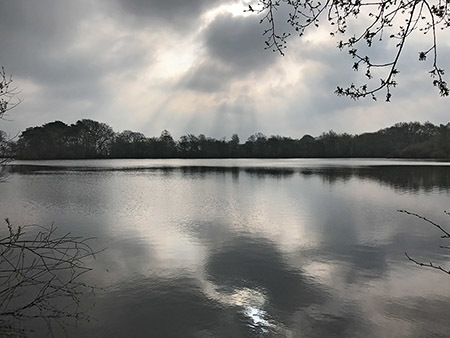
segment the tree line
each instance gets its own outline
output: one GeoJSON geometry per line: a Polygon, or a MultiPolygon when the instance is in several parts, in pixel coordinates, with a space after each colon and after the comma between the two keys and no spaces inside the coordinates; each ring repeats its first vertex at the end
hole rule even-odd
{"type": "Polygon", "coordinates": [[[159,137],[147,137],[141,133],[128,130],[116,132],[107,124],[83,118],[70,126],[60,121],[51,122],[40,126],[28,128],[22,132],[16,141],[7,141],[4,133],[0,133],[2,154],[7,154],[19,159],[35,160],[40,159],[83,159],[106,158],[321,158],[325,157],[352,158],[450,158],[450,123],[438,126],[431,123],[407,122],[399,123],[376,132],[353,135],[345,133],[339,134],[331,130],[316,137],[306,135],[299,139],[277,135],[267,136],[262,133],[251,135],[245,142],[241,142],[238,134],[233,134],[229,141],[225,138],[217,139],[200,135],[187,134],[182,136],[176,142],[168,130],[163,130],[159,137]]]}

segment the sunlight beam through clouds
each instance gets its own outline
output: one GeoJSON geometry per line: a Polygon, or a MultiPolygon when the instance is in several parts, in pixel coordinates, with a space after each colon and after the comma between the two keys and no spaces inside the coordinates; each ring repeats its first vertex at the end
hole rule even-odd
{"type": "MultiPolygon", "coordinates": [[[[284,57],[265,49],[263,33],[265,26],[259,24],[259,16],[245,11],[251,1],[240,0],[216,1],[196,0],[189,3],[155,0],[145,2],[141,0],[101,2],[86,0],[75,3],[64,0],[54,6],[47,0],[38,4],[29,0],[18,0],[4,5],[0,17],[0,36],[6,47],[0,51],[0,62],[13,77],[23,103],[11,113],[12,122],[3,124],[2,128],[14,135],[28,127],[59,120],[69,124],[85,117],[107,123],[117,131],[129,129],[142,132],[148,136],[158,136],[163,129],[168,129],[176,138],[186,133],[201,134],[219,138],[238,133],[242,141],[260,130],[268,135],[277,134],[294,137],[310,134],[315,136],[330,129],[340,132],[358,133],[377,130],[399,121],[417,120],[421,122],[447,123],[447,101],[439,97],[428,76],[429,64],[417,62],[417,50],[424,47],[424,37],[419,34],[408,42],[400,66],[399,87],[394,90],[393,102],[386,105],[381,97],[376,104],[370,100],[353,101],[335,96],[334,91],[337,85],[348,85],[362,76],[351,70],[352,61],[349,56],[335,48],[337,41],[330,38],[327,24],[312,30],[301,39],[293,36],[284,57]]],[[[450,68],[450,62],[443,58],[449,49],[446,31],[440,34],[440,53],[444,68],[450,68]]],[[[387,56],[389,45],[379,45],[373,50],[379,58],[387,56]]]]}

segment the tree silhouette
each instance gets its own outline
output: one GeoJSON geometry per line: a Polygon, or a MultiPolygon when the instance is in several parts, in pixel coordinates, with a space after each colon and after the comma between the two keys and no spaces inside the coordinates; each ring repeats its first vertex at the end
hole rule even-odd
{"type": "MultiPolygon", "coordinates": [[[[7,76],[4,67],[0,67],[0,120],[3,120],[9,111],[17,106],[21,102],[17,97],[17,88],[12,87],[11,85],[13,81],[11,76],[7,76]]],[[[4,180],[6,175],[6,166],[11,159],[12,153],[10,147],[11,143],[6,134],[2,131],[0,131],[0,182],[4,180]]]]}
{"type": "Polygon", "coordinates": [[[11,74],[9,77],[6,73],[4,67],[0,67],[0,119],[4,119],[6,114],[20,103],[20,101],[17,97],[17,93],[18,93],[17,89],[11,86],[13,81],[11,74]]]}
{"type": "Polygon", "coordinates": [[[10,160],[12,156],[11,147],[6,133],[0,130],[0,182],[4,180],[6,176],[7,170],[7,164],[10,160]]]}
{"type": "MultiPolygon", "coordinates": [[[[235,158],[239,157],[264,158],[305,158],[316,157],[341,158],[345,157],[396,158],[450,158],[450,124],[437,126],[427,122],[423,124],[418,122],[398,123],[393,126],[375,132],[356,135],[338,134],[333,131],[326,132],[315,138],[309,135],[299,139],[275,135],[267,136],[261,133],[252,134],[242,145],[237,134],[233,135],[229,141],[207,137],[202,134],[197,135],[189,134],[181,136],[178,141],[174,140],[169,131],[164,130],[159,137],[147,137],[141,133],[127,130],[116,134],[108,125],[90,120],[82,120],[70,125],[57,121],[40,126],[27,128],[19,137],[15,146],[4,142],[4,149],[10,153],[14,148],[16,158],[29,160],[42,159],[130,158],[235,158]],[[85,122],[92,126],[97,126],[88,129],[85,122]]],[[[0,152],[2,138],[0,133],[0,152]]]]}
{"type": "Polygon", "coordinates": [[[345,96],[355,99],[363,97],[371,97],[376,100],[375,94],[384,89],[386,101],[391,100],[391,89],[397,85],[395,78],[399,72],[398,64],[407,40],[417,31],[428,35],[428,48],[418,52],[418,60],[425,61],[430,55],[432,62],[430,73],[433,85],[436,86],[441,96],[449,96],[449,88],[443,77],[445,71],[439,67],[438,58],[438,31],[450,27],[450,2],[441,0],[303,0],[257,0],[255,5],[249,7],[247,11],[261,14],[260,22],[267,26],[263,34],[266,38],[266,48],[284,54],[288,39],[293,33],[302,36],[313,27],[318,27],[326,22],[330,24],[330,35],[338,39],[338,48],[347,50],[354,61],[352,68],[356,71],[362,69],[367,79],[366,83],[359,85],[352,83],[347,88],[337,87],[335,93],[340,96],[345,96]],[[394,42],[394,51],[390,59],[386,61],[375,61],[369,54],[370,47],[375,46],[380,47],[379,42],[384,41],[388,45],[385,40],[394,42]],[[284,25],[282,13],[287,13],[286,20],[289,28],[284,25]]]}

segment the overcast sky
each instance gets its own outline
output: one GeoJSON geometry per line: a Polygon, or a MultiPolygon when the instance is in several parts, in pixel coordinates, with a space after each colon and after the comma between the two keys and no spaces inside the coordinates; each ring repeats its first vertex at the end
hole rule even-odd
{"type": "MultiPolygon", "coordinates": [[[[59,120],[69,124],[85,117],[107,123],[117,131],[130,130],[142,132],[148,136],[158,136],[163,129],[168,129],[176,138],[187,133],[229,138],[233,133],[238,133],[242,140],[257,132],[295,137],[309,134],[316,136],[331,129],[340,132],[358,133],[377,130],[400,121],[446,123],[450,120],[449,99],[440,97],[427,72],[431,67],[431,62],[418,62],[418,51],[426,49],[423,36],[411,37],[400,65],[399,87],[394,89],[392,103],[385,103],[380,95],[378,102],[368,99],[356,101],[335,96],[333,92],[338,85],[348,85],[358,75],[350,69],[352,62],[346,53],[335,48],[337,41],[329,38],[327,25],[300,38],[292,38],[284,57],[264,49],[263,31],[266,27],[259,24],[259,17],[242,12],[249,6],[245,0],[57,0],[2,0],[0,12],[0,63],[13,77],[22,103],[8,115],[9,122],[1,121],[0,128],[13,135],[28,127],[59,120]]],[[[450,40],[448,34],[441,36],[439,48],[443,68],[450,70],[450,40]]],[[[381,58],[390,51],[389,44],[384,44],[372,53],[381,58]]]]}

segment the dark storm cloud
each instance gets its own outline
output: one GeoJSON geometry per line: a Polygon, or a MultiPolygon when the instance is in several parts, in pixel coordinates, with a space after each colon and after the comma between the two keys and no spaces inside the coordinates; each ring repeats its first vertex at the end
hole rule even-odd
{"type": "MultiPolygon", "coordinates": [[[[111,72],[140,65],[146,55],[133,39],[123,39],[119,37],[113,42],[121,45],[120,53],[113,53],[108,47],[99,45],[87,50],[71,50],[75,38],[83,39],[91,36],[78,36],[80,28],[85,20],[90,19],[89,10],[91,6],[79,1],[76,6],[71,2],[60,2],[46,1],[36,2],[19,0],[5,3],[0,14],[0,37],[6,47],[0,50],[0,58],[9,71],[21,78],[29,79],[45,89],[68,92],[73,98],[80,94],[84,95],[95,90],[102,76],[111,72]]],[[[95,30],[86,34],[97,34],[95,30]]]]}
{"type": "Polygon", "coordinates": [[[246,73],[256,70],[263,70],[270,63],[274,61],[275,54],[268,51],[264,53],[264,39],[262,35],[262,27],[254,17],[234,17],[228,14],[218,16],[210,25],[205,33],[205,44],[210,56],[211,57],[232,66],[242,73],[246,73]]]}
{"type": "MultiPolygon", "coordinates": [[[[12,73],[15,83],[20,90],[20,97],[24,102],[11,113],[14,123],[5,124],[4,129],[16,125],[22,130],[30,126],[60,119],[69,122],[88,116],[95,119],[102,119],[91,114],[102,114],[101,107],[111,102],[111,87],[107,80],[115,79],[131,72],[137,75],[151,60],[151,52],[132,30],[125,29],[112,20],[106,7],[102,7],[99,3],[81,0],[76,2],[62,1],[55,2],[50,0],[38,1],[17,0],[3,3],[0,13],[0,38],[3,44],[0,50],[0,61],[8,73],[12,73]]],[[[118,90],[124,84],[117,83],[118,90]]]]}
{"type": "Polygon", "coordinates": [[[235,75],[235,70],[220,63],[211,60],[207,60],[196,66],[191,70],[186,78],[182,82],[182,87],[184,86],[189,89],[201,92],[213,93],[213,92],[224,89],[229,84],[229,80],[235,75]]]}
{"type": "Polygon", "coordinates": [[[52,43],[58,42],[61,43],[65,40],[68,32],[73,32],[76,18],[84,14],[82,7],[71,2],[43,0],[38,2],[26,0],[17,0],[15,1],[6,1],[2,2],[2,9],[0,12],[0,28],[1,26],[0,36],[5,44],[2,49],[2,53],[9,51],[11,46],[24,43],[31,44],[30,47],[35,47],[41,45],[46,48],[52,43]],[[18,41],[18,37],[26,41],[18,41]],[[33,35],[28,34],[32,31],[33,35]]]}
{"type": "MultiPolygon", "coordinates": [[[[168,24],[175,30],[192,26],[200,18],[204,11],[217,5],[224,2],[219,0],[192,0],[188,1],[182,0],[117,0],[120,9],[133,16],[134,19],[139,19],[139,24],[150,25],[156,21],[164,24],[168,24]]],[[[179,33],[185,33],[184,31],[179,33]]]]}
{"type": "MultiPolygon", "coordinates": [[[[149,135],[159,132],[152,122],[157,119],[171,130],[179,129],[180,134],[197,130],[204,133],[213,132],[215,137],[223,135],[223,126],[228,125],[227,135],[237,131],[244,136],[261,130],[269,134],[275,133],[296,136],[307,133],[316,135],[331,128],[339,132],[358,132],[378,129],[407,118],[441,123],[447,120],[447,106],[443,100],[436,102],[438,95],[429,78],[430,62],[418,63],[416,52],[430,48],[421,40],[409,40],[399,66],[398,87],[393,90],[393,103],[388,106],[383,104],[384,93],[380,93],[378,102],[367,99],[356,102],[336,97],[333,93],[337,85],[343,86],[364,81],[363,71],[358,73],[351,71],[352,60],[346,52],[339,53],[335,46],[337,41],[326,41],[325,36],[306,35],[301,39],[292,35],[285,57],[265,49],[263,33],[268,24],[259,25],[259,16],[235,16],[226,13],[228,4],[246,7],[244,3],[234,0],[177,0],[51,1],[16,0],[2,2],[0,14],[0,63],[13,77],[21,92],[20,97],[24,102],[10,114],[14,121],[1,126],[13,135],[27,127],[59,119],[70,123],[79,118],[87,117],[113,124],[114,129],[133,129],[142,125],[138,119],[149,119],[143,132],[149,135]],[[182,106],[167,104],[183,96],[186,89],[191,100],[182,106]],[[164,102],[149,109],[145,102],[149,94],[164,102]],[[183,117],[174,118],[173,113],[182,111],[184,106],[189,108],[183,117]],[[129,111],[126,117],[119,116],[125,108],[129,111]],[[211,115],[215,124],[205,130],[210,125],[211,115]],[[186,43],[186,51],[179,46],[186,43]],[[370,114],[362,115],[370,107],[370,114]],[[196,115],[191,111],[204,111],[196,115]],[[426,110],[430,104],[434,110],[426,110]],[[185,54],[178,59],[179,52],[185,54]]],[[[384,41],[370,50],[376,61],[388,61],[393,46],[384,41]]],[[[285,31],[286,13],[281,8],[277,13],[278,27],[285,31]]],[[[449,52],[440,39],[440,56],[449,52]]],[[[443,59],[442,68],[448,70],[448,60],[443,59]]]]}
{"type": "Polygon", "coordinates": [[[230,14],[223,14],[216,17],[208,26],[205,30],[203,36],[205,49],[205,53],[200,61],[190,70],[185,79],[182,80],[182,86],[197,91],[210,92],[223,89],[234,80],[240,79],[257,72],[264,73],[270,66],[275,64],[278,55],[270,51],[264,50],[264,37],[262,36],[263,28],[254,17],[250,17],[233,16],[230,14]]]}
{"type": "Polygon", "coordinates": [[[61,2],[45,1],[36,2],[32,1],[17,0],[3,3],[0,13],[0,38],[3,45],[0,51],[0,55],[3,65],[13,69],[15,73],[23,74],[25,76],[30,76],[29,73],[36,73],[43,72],[41,62],[45,60],[45,57],[55,57],[59,54],[63,53],[70,43],[75,34],[77,26],[77,21],[84,15],[77,6],[61,2]]]}

